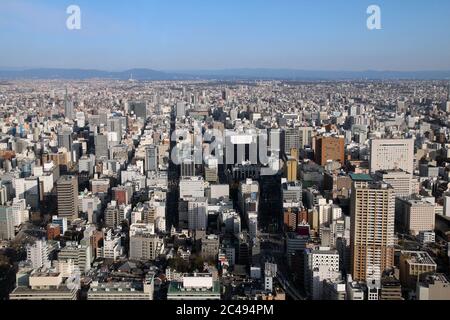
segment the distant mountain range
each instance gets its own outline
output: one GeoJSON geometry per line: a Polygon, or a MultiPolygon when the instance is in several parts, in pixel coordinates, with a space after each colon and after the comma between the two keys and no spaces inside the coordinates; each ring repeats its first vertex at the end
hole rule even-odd
{"type": "Polygon", "coordinates": [[[265,79],[306,81],[311,80],[360,80],[365,79],[369,80],[394,79],[441,80],[450,80],[450,71],[374,71],[370,70],[366,71],[322,71],[290,69],[266,69],[262,68],[248,69],[244,68],[238,69],[202,70],[162,71],[142,68],[115,72],[89,69],[28,68],[24,69],[14,68],[0,68],[0,79],[4,80],[25,79],[72,79],[80,80],[97,78],[100,79],[109,79],[126,80],[132,78],[135,80],[187,80],[202,79],[209,80],[213,79],[222,80],[248,80],[265,79]]]}

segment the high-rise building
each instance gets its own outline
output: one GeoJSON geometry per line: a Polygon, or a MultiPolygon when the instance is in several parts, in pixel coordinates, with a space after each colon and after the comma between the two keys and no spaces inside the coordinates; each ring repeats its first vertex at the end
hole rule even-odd
{"type": "Polygon", "coordinates": [[[64,105],[64,114],[67,119],[72,120],[74,116],[74,107],[73,102],[68,95],[67,88],[66,89],[64,105]]]}
{"type": "Polygon", "coordinates": [[[4,206],[0,206],[0,240],[9,240],[13,239],[15,235],[14,222],[13,209],[12,207],[4,206]]]}
{"type": "Polygon", "coordinates": [[[122,123],[120,118],[111,118],[107,120],[108,131],[116,133],[117,141],[120,142],[122,137],[122,123]]]}
{"type": "Polygon", "coordinates": [[[72,131],[70,128],[62,128],[58,134],[58,147],[63,147],[70,151],[71,151],[73,146],[72,131]]]}
{"type": "Polygon", "coordinates": [[[109,227],[110,228],[117,228],[122,221],[121,217],[120,216],[120,212],[116,202],[112,201],[107,207],[105,210],[104,214],[105,226],[109,227]]]}
{"type": "Polygon", "coordinates": [[[206,230],[208,221],[208,210],[207,212],[208,204],[206,198],[196,198],[188,202],[188,224],[189,230],[206,230]]]}
{"type": "Polygon", "coordinates": [[[299,132],[300,148],[305,148],[305,146],[312,146],[313,138],[313,128],[311,127],[300,127],[298,128],[299,132]]]}
{"type": "Polygon", "coordinates": [[[178,102],[176,105],[176,117],[179,119],[181,119],[186,116],[186,104],[183,102],[178,102]]]}
{"type": "Polygon", "coordinates": [[[95,151],[95,155],[97,159],[104,158],[108,159],[109,154],[108,145],[108,137],[105,135],[98,135],[94,137],[95,151]]]}
{"type": "Polygon", "coordinates": [[[394,235],[395,213],[395,193],[392,187],[388,184],[361,179],[354,181],[352,188],[351,201],[351,249],[352,271],[353,279],[358,281],[381,280],[382,272],[394,266],[394,235]]]}
{"type": "Polygon", "coordinates": [[[132,112],[133,111],[137,118],[141,118],[145,120],[147,119],[148,115],[147,107],[147,103],[145,102],[130,102],[129,104],[129,108],[132,112]]]}
{"type": "Polygon", "coordinates": [[[287,178],[288,182],[292,182],[297,181],[297,170],[298,164],[296,159],[292,158],[288,160],[287,161],[286,165],[287,169],[287,178]]]}
{"type": "Polygon", "coordinates": [[[285,153],[291,155],[290,152],[291,154],[292,149],[300,150],[301,146],[299,129],[297,128],[288,128],[284,130],[284,149],[285,153]]]}
{"type": "Polygon", "coordinates": [[[65,217],[69,220],[72,220],[78,217],[78,212],[79,208],[78,203],[78,182],[77,177],[73,176],[61,176],[56,185],[57,197],[58,217],[65,217]]]}
{"type": "Polygon", "coordinates": [[[435,205],[422,199],[396,198],[396,220],[399,228],[402,232],[409,233],[413,235],[419,235],[420,232],[425,231],[433,231],[435,227],[435,205]]]}
{"type": "Polygon", "coordinates": [[[397,197],[408,197],[415,193],[414,189],[415,185],[413,179],[414,179],[411,174],[405,171],[392,169],[393,170],[384,170],[376,171],[374,178],[379,181],[383,181],[391,185],[394,189],[395,193],[397,197]]]}
{"type": "Polygon", "coordinates": [[[324,136],[316,137],[315,144],[315,155],[316,163],[322,166],[326,165],[328,161],[337,161],[344,165],[345,157],[345,139],[342,137],[324,136]]]}
{"type": "Polygon", "coordinates": [[[146,150],[145,164],[145,168],[146,172],[151,171],[157,171],[158,169],[158,149],[155,145],[151,145],[147,147],[146,146],[145,152],[146,150]]]}
{"type": "Polygon", "coordinates": [[[188,158],[187,159],[183,159],[180,166],[180,173],[182,177],[190,177],[195,176],[195,164],[193,160],[188,158]]]}
{"type": "Polygon", "coordinates": [[[379,170],[383,170],[400,169],[413,175],[414,167],[414,139],[374,139],[370,141],[370,172],[374,173],[379,170]]]}

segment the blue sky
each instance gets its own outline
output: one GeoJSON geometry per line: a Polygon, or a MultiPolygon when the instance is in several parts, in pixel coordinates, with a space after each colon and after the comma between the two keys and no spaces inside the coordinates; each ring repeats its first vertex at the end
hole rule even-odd
{"type": "Polygon", "coordinates": [[[446,0],[267,0],[131,0],[126,1],[100,0],[0,0],[0,67],[35,67],[92,68],[108,70],[120,70],[137,67],[143,67],[164,70],[240,68],[290,68],[314,70],[450,70],[450,1],[446,0]],[[366,27],[366,8],[372,4],[380,5],[382,15],[382,30],[369,31],[366,27]],[[82,30],[71,31],[66,28],[66,7],[76,3],[81,9],[82,30]]]}

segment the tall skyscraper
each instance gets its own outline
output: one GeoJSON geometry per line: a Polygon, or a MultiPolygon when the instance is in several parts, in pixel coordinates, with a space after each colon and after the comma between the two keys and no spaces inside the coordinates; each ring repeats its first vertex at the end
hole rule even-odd
{"type": "Polygon", "coordinates": [[[72,220],[78,217],[78,179],[74,176],[62,176],[57,182],[56,188],[57,190],[57,195],[58,217],[65,217],[69,220],[72,220]]]}
{"type": "Polygon", "coordinates": [[[351,251],[352,271],[353,279],[362,281],[375,280],[380,280],[383,272],[394,265],[394,235],[395,213],[395,191],[390,185],[379,182],[374,182],[369,178],[365,176],[354,175],[351,197],[351,251]]]}
{"type": "Polygon", "coordinates": [[[67,90],[67,87],[66,89],[64,105],[64,114],[67,119],[72,120],[74,116],[74,110],[73,101],[69,98],[67,90]]]}
{"type": "Polygon", "coordinates": [[[374,139],[370,141],[370,172],[374,173],[379,170],[401,169],[413,175],[414,167],[413,169],[414,153],[414,139],[374,139]]]}

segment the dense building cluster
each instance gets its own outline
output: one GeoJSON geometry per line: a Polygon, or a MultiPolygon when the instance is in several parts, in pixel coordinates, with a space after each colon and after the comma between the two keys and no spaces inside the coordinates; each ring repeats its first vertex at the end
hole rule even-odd
{"type": "Polygon", "coordinates": [[[15,300],[193,300],[223,299],[228,300],[409,300],[450,299],[450,129],[450,85],[442,81],[323,81],[309,82],[275,81],[137,81],[99,80],[69,81],[19,80],[0,82],[0,297],[15,300]]]}

